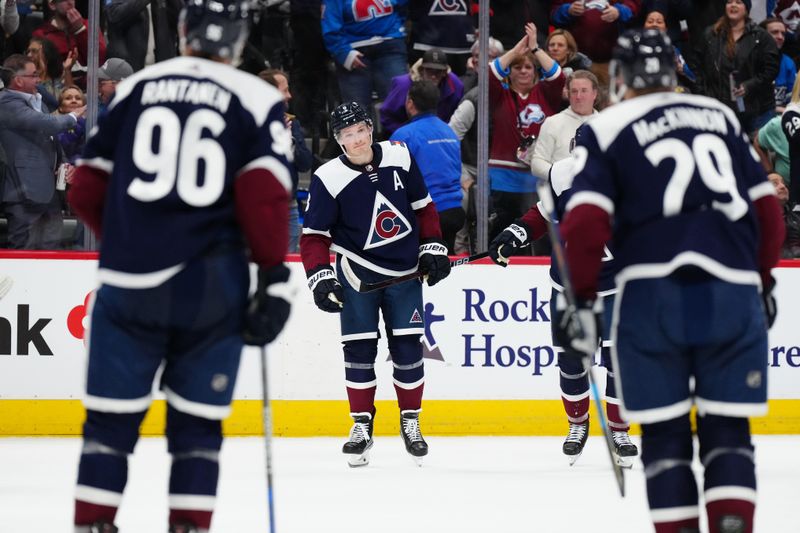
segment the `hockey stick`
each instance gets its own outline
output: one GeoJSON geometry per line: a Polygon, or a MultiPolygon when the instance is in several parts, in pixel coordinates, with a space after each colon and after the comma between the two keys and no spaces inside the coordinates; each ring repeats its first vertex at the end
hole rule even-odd
{"type": "MultiPolygon", "coordinates": [[[[548,229],[556,268],[561,278],[563,288],[563,292],[569,312],[575,313],[577,306],[575,297],[564,254],[564,249],[560,234],[559,225],[555,210],[555,202],[551,192],[548,179],[539,178],[537,182],[537,191],[549,218],[548,229]]],[[[590,388],[608,451],[616,481],[621,497],[625,497],[625,484],[624,473],[621,466],[617,462],[614,456],[614,446],[611,431],[608,425],[601,400],[593,367],[593,361],[589,356],[581,358],[589,379],[590,388]]],[[[576,324],[581,327],[580,320],[576,324]]]]}
{"type": "MultiPolygon", "coordinates": [[[[371,292],[389,287],[403,282],[422,277],[424,274],[418,271],[382,281],[371,283],[364,283],[360,281],[352,270],[346,260],[341,261],[342,269],[347,279],[358,292],[364,293],[371,292]]],[[[450,268],[470,263],[489,256],[489,252],[485,251],[466,257],[461,257],[450,261],[450,268]]]]}
{"type": "Polygon", "coordinates": [[[267,355],[266,346],[262,346],[260,351],[261,359],[261,375],[263,398],[263,405],[262,418],[264,431],[266,464],[266,474],[269,528],[269,533],[276,533],[275,527],[272,474],[272,431],[271,408],[268,389],[267,360],[267,355]]]}

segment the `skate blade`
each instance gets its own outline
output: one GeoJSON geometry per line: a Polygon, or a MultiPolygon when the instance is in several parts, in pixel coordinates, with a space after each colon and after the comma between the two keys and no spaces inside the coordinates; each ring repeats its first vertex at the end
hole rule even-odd
{"type": "Polygon", "coordinates": [[[628,469],[632,469],[634,461],[634,456],[628,457],[624,457],[614,454],[615,460],[617,465],[618,465],[622,468],[628,469]]]}
{"type": "Polygon", "coordinates": [[[368,465],[369,463],[369,449],[363,453],[358,455],[352,454],[348,456],[348,464],[351,468],[355,468],[368,465]]]}
{"type": "Polygon", "coordinates": [[[414,463],[417,467],[421,467],[423,466],[423,462],[424,456],[414,456],[409,454],[409,455],[414,463]]]}
{"type": "Polygon", "coordinates": [[[573,466],[578,460],[582,454],[582,452],[575,455],[567,456],[569,462],[569,466],[573,466]]]}

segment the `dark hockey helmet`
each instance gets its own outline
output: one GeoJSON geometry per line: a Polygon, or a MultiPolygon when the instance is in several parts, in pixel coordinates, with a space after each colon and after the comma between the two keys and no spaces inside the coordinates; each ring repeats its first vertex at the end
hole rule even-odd
{"type": "Polygon", "coordinates": [[[673,88],[676,84],[675,54],[674,49],[668,36],[655,28],[644,30],[629,30],[618,38],[609,68],[609,73],[611,80],[611,94],[620,99],[627,89],[673,88]]]}
{"type": "Polygon", "coordinates": [[[181,49],[189,48],[198,53],[218,57],[233,63],[238,61],[249,34],[249,25],[253,7],[250,0],[187,0],[180,16],[179,27],[181,34],[181,49]]]}
{"type": "Polygon", "coordinates": [[[342,103],[334,109],[330,115],[330,126],[335,136],[343,129],[361,122],[366,122],[369,127],[372,127],[372,121],[366,110],[357,102],[342,103]]]}

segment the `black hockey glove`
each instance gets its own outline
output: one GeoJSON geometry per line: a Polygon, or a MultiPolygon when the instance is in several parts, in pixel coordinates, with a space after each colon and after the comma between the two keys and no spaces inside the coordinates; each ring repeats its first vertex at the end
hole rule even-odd
{"type": "Polygon", "coordinates": [[[442,241],[433,239],[424,243],[419,246],[419,271],[427,281],[428,286],[432,286],[447,277],[450,273],[450,263],[447,254],[447,248],[442,241]]]}
{"type": "Polygon", "coordinates": [[[565,356],[579,360],[592,357],[597,349],[603,322],[603,312],[602,301],[578,301],[575,309],[570,309],[566,304],[566,298],[559,292],[556,297],[556,311],[553,317],[555,341],[564,351],[565,356]]]}
{"type": "Polygon", "coordinates": [[[510,256],[514,255],[518,249],[529,243],[530,227],[524,222],[518,219],[501,232],[489,245],[489,253],[490,257],[495,264],[505,267],[508,265],[510,256]]]}
{"type": "Polygon", "coordinates": [[[772,327],[776,319],[777,313],[777,307],[776,300],[773,293],[773,290],[775,286],[775,280],[770,274],[768,283],[765,283],[762,289],[762,300],[765,312],[767,326],[768,330],[772,327]]]}
{"type": "Polygon", "coordinates": [[[285,265],[281,264],[269,269],[259,268],[256,292],[251,296],[245,318],[245,325],[243,336],[245,344],[257,346],[263,346],[271,342],[279,335],[288,319],[291,306],[290,302],[291,296],[280,296],[279,292],[285,292],[288,285],[290,271],[285,265]]]}
{"type": "Polygon", "coordinates": [[[312,290],[315,304],[321,310],[327,312],[336,313],[341,312],[344,301],[343,287],[336,278],[335,274],[332,268],[326,264],[308,272],[308,286],[312,290]]]}

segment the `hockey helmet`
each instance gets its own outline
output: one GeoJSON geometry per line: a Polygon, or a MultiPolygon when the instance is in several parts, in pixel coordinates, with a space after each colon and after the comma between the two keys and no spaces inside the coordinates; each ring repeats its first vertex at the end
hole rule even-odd
{"type": "Polygon", "coordinates": [[[335,136],[343,129],[361,122],[366,122],[369,127],[372,127],[372,121],[366,110],[357,102],[342,103],[334,109],[330,115],[330,122],[331,128],[335,136]]]}
{"type": "Polygon", "coordinates": [[[609,68],[609,73],[611,81],[611,89],[610,94],[618,100],[622,98],[627,89],[639,90],[643,89],[662,88],[670,89],[675,87],[676,83],[675,53],[669,37],[661,31],[654,29],[629,30],[618,38],[609,68]]]}
{"type": "Polygon", "coordinates": [[[186,4],[181,13],[179,25],[181,36],[181,50],[189,48],[196,52],[210,56],[215,56],[232,63],[236,63],[239,59],[249,34],[249,25],[252,12],[252,5],[250,0],[187,0],[186,4]]]}

